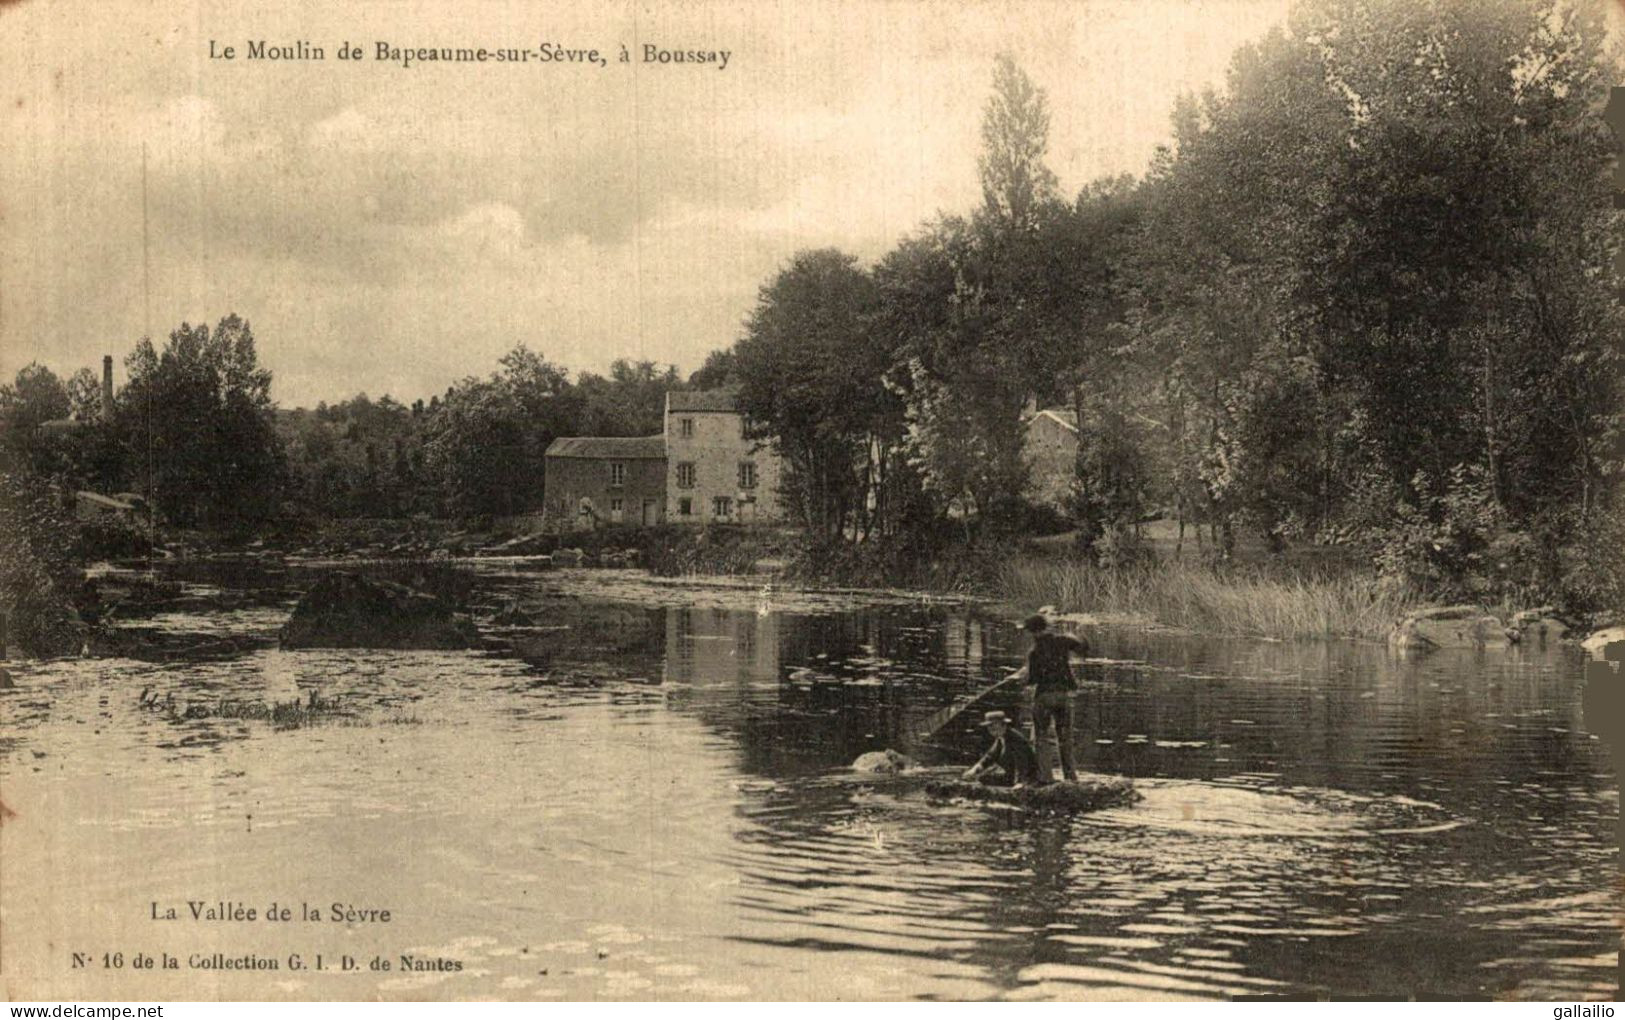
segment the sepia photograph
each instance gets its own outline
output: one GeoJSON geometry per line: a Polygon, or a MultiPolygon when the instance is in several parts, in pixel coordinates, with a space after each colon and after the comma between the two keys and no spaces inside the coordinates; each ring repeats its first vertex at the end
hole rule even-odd
{"type": "Polygon", "coordinates": [[[1625,5],[1617,0],[345,0],[2,1],[0,37],[0,998],[12,1003],[887,1002],[1525,1002],[1559,1019],[1613,1016],[1625,923],[1618,751],[1625,694],[1625,5]]]}

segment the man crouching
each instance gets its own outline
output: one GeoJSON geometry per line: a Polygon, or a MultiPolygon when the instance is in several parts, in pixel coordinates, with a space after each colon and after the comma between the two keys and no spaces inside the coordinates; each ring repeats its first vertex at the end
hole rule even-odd
{"type": "Polygon", "coordinates": [[[962,775],[967,780],[980,780],[991,785],[1015,786],[1037,783],[1039,779],[1037,755],[1032,744],[1020,730],[1012,725],[1008,716],[1003,711],[989,711],[980,725],[988,730],[993,739],[993,744],[978,762],[962,775]]]}

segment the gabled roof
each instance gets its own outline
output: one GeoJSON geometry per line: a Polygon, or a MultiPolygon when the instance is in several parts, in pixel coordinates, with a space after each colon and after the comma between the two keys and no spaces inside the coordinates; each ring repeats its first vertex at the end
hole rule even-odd
{"type": "Polygon", "coordinates": [[[606,459],[664,459],[666,455],[665,441],[662,435],[641,437],[560,437],[551,442],[545,453],[546,457],[606,459]]]}
{"type": "Polygon", "coordinates": [[[716,412],[737,413],[736,400],[736,391],[729,389],[716,389],[714,390],[686,391],[676,390],[668,392],[668,407],[670,412],[716,412]]]}

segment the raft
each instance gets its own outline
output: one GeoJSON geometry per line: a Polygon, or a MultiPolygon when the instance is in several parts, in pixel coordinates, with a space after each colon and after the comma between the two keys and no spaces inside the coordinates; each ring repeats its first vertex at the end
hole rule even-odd
{"type": "Polygon", "coordinates": [[[1110,778],[1059,782],[1038,786],[1002,787],[954,778],[950,779],[933,779],[923,784],[924,793],[932,799],[989,803],[1007,805],[1038,813],[1061,814],[1083,813],[1130,805],[1143,799],[1130,782],[1110,778]]]}

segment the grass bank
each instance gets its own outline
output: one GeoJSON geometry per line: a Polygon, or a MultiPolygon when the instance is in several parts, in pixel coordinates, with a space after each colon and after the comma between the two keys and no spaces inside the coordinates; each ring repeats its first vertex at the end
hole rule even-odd
{"type": "Polygon", "coordinates": [[[1078,559],[1028,556],[1012,558],[1000,566],[991,583],[996,597],[1020,607],[1054,606],[1058,611],[1136,617],[1167,626],[1195,631],[1286,639],[1383,638],[1401,616],[1425,603],[1417,594],[1384,586],[1364,572],[1317,572],[1255,566],[1218,567],[1175,561],[1160,561],[1132,568],[1105,569],[1078,559]]]}

